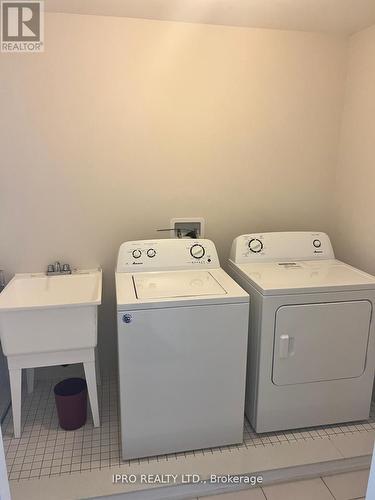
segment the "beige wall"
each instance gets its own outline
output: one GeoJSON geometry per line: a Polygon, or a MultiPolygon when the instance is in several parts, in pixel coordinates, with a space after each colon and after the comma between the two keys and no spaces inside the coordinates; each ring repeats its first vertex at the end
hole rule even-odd
{"type": "Polygon", "coordinates": [[[332,230],[337,256],[375,275],[375,26],[353,36],[350,40],[347,80],[340,146],[340,151],[335,188],[334,224],[332,230]]]}
{"type": "Polygon", "coordinates": [[[155,229],[168,226],[170,217],[201,216],[206,218],[207,236],[216,242],[223,262],[227,257],[231,239],[242,232],[302,229],[327,230],[337,150],[346,57],[346,42],[342,39],[319,34],[248,29],[92,16],[51,14],[46,16],[46,51],[38,55],[0,54],[0,142],[1,158],[0,201],[0,262],[9,273],[42,270],[51,261],[58,258],[81,267],[102,264],[105,273],[104,304],[101,314],[100,340],[102,353],[109,359],[114,355],[114,302],[113,273],[118,247],[123,240],[156,237],[155,229]]]}

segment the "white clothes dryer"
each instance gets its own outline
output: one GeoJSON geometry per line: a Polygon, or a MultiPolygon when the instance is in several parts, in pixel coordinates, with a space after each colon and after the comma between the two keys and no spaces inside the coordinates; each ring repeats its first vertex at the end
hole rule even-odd
{"type": "Polygon", "coordinates": [[[375,361],[373,311],[375,299],[375,278],[368,274],[335,259],[330,239],[326,234],[310,232],[283,232],[250,234],[239,236],[233,242],[229,263],[229,273],[250,295],[249,343],[246,400],[246,414],[256,432],[264,432],[367,419],[369,415],[374,377],[375,361]]]}

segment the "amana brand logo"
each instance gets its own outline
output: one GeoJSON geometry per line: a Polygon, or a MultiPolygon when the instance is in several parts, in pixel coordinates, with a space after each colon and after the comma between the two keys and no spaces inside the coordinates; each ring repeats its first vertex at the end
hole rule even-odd
{"type": "Polygon", "coordinates": [[[28,53],[33,52],[42,52],[44,49],[44,1],[39,1],[26,0],[24,1],[1,1],[1,52],[15,52],[17,53],[24,52],[28,53]]]}

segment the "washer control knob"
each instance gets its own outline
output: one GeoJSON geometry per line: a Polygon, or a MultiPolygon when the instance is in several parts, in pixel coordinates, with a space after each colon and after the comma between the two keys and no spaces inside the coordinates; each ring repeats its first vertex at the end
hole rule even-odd
{"type": "Polygon", "coordinates": [[[132,254],[133,258],[138,259],[140,258],[142,254],[141,250],[137,249],[136,249],[134,250],[133,250],[132,254]]]}
{"type": "Polygon", "coordinates": [[[155,249],[151,248],[147,250],[147,256],[150,258],[152,258],[156,256],[156,252],[155,249]]]}
{"type": "Polygon", "coordinates": [[[314,247],[316,248],[320,248],[322,244],[320,240],[318,239],[314,239],[313,244],[314,247]]]}
{"type": "Polygon", "coordinates": [[[251,252],[255,253],[259,253],[261,252],[263,248],[263,244],[261,240],[257,239],[251,239],[248,245],[251,252]]]}
{"type": "Polygon", "coordinates": [[[205,250],[203,246],[199,244],[194,244],[190,249],[190,253],[193,258],[197,259],[201,259],[205,254],[205,250]]]}

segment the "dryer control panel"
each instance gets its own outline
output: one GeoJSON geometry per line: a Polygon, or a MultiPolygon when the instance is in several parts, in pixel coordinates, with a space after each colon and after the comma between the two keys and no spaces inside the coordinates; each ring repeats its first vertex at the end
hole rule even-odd
{"type": "Polygon", "coordinates": [[[220,265],[215,245],[212,241],[205,239],[157,239],[153,240],[146,240],[125,242],[120,246],[117,263],[117,272],[158,271],[182,269],[206,269],[219,268],[220,265]]]}
{"type": "Polygon", "coordinates": [[[257,262],[258,261],[281,262],[285,261],[286,263],[295,261],[321,259],[333,259],[335,258],[332,246],[329,238],[327,234],[320,232],[273,232],[269,233],[257,233],[242,235],[236,238],[233,242],[229,259],[235,263],[257,262]]]}

